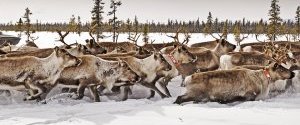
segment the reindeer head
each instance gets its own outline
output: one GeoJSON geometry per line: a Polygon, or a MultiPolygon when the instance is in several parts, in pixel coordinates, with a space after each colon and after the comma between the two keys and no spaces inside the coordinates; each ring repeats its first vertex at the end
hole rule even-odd
{"type": "Polygon", "coordinates": [[[288,69],[283,67],[283,66],[275,62],[274,62],[270,64],[266,70],[268,70],[270,74],[271,80],[275,81],[278,80],[292,79],[295,75],[295,73],[288,69]]]}
{"type": "Polygon", "coordinates": [[[195,55],[188,51],[188,50],[187,46],[183,45],[176,45],[175,44],[174,49],[170,54],[174,56],[174,57],[178,62],[179,63],[189,63],[193,62],[198,58],[195,55]]]}
{"type": "Polygon", "coordinates": [[[81,62],[81,60],[67,52],[65,49],[61,49],[57,47],[54,48],[57,58],[62,60],[63,66],[64,67],[76,66],[80,64],[81,62]]]}
{"type": "Polygon", "coordinates": [[[102,47],[96,42],[92,39],[88,40],[87,38],[86,42],[86,46],[92,54],[96,55],[94,54],[103,54],[107,53],[107,50],[103,47],[102,47]]]}
{"type": "Polygon", "coordinates": [[[81,55],[92,54],[92,53],[87,47],[87,46],[81,44],[77,44],[77,46],[76,47],[78,52],[81,53],[83,54],[81,55]]]}
{"type": "Polygon", "coordinates": [[[138,55],[151,55],[152,53],[152,52],[148,50],[141,46],[136,46],[136,51],[138,55]]]}
{"type": "Polygon", "coordinates": [[[236,47],[236,45],[234,45],[228,42],[227,40],[223,39],[220,39],[216,41],[218,42],[216,43],[220,44],[216,47],[218,47],[222,50],[218,50],[223,52],[221,53],[228,53],[234,51],[236,47]]]}

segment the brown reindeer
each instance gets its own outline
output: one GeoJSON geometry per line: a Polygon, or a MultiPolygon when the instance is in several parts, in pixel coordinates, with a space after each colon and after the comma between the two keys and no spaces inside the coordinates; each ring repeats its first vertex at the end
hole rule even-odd
{"type": "Polygon", "coordinates": [[[57,81],[58,84],[61,84],[67,86],[73,86],[78,89],[77,90],[77,95],[76,99],[80,99],[83,98],[84,89],[87,87],[90,89],[91,93],[93,96],[95,101],[99,102],[100,101],[98,93],[96,89],[96,85],[100,85],[104,86],[110,90],[111,90],[113,86],[121,85],[130,83],[135,82],[139,79],[136,73],[132,71],[130,67],[128,66],[126,62],[120,61],[108,61],[91,55],[87,55],[85,56],[80,56],[79,59],[83,61],[82,62],[79,66],[75,67],[71,67],[65,68],[61,74],[60,78],[57,81]],[[78,73],[73,73],[76,72],[78,73]]]}
{"type": "MultiPolygon", "coordinates": [[[[137,73],[141,79],[141,81],[139,81],[139,85],[140,84],[155,91],[156,92],[163,98],[167,97],[166,96],[165,94],[158,89],[155,85],[156,81],[163,76],[162,71],[167,71],[171,70],[172,67],[171,66],[160,53],[156,52],[151,55],[147,57],[143,58],[138,58],[130,56],[119,58],[122,60],[128,63],[128,64],[133,70],[133,71],[137,73]]],[[[106,59],[115,59],[113,58],[103,58],[106,59]]],[[[129,93],[125,93],[126,96],[129,93]]],[[[125,100],[127,99],[122,99],[125,100]]]]}
{"type": "Polygon", "coordinates": [[[280,79],[284,80],[285,79],[289,79],[293,78],[295,74],[289,70],[276,63],[272,63],[272,64],[268,66],[263,70],[250,70],[246,69],[228,70],[211,71],[207,72],[197,73],[187,77],[184,83],[185,83],[187,90],[186,94],[178,97],[174,103],[179,104],[190,101],[198,102],[202,102],[213,101],[223,103],[227,103],[235,101],[249,101],[265,99],[267,97],[269,90],[269,85],[270,83],[280,79]]]}
{"type": "Polygon", "coordinates": [[[57,79],[60,75],[61,71],[66,67],[74,66],[78,65],[81,61],[75,57],[69,54],[66,50],[56,47],[52,54],[45,58],[39,58],[31,56],[27,56],[16,58],[10,58],[0,59],[0,68],[3,73],[0,76],[1,82],[1,86],[5,86],[3,88],[13,89],[22,87],[30,90],[31,95],[25,98],[25,100],[33,100],[39,98],[42,94],[47,93],[47,90],[51,89],[57,79]]]}

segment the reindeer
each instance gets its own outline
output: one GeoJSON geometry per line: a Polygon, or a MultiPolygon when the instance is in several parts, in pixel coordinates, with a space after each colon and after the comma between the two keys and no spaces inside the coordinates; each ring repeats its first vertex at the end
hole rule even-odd
{"type": "MultiPolygon", "coordinates": [[[[245,52],[250,52],[257,51],[262,53],[264,51],[264,47],[269,45],[270,43],[271,42],[264,42],[260,43],[252,43],[242,44],[241,46],[241,50],[245,52]]],[[[287,45],[289,45],[290,49],[290,51],[295,52],[300,51],[300,44],[296,42],[280,41],[275,41],[277,42],[272,42],[272,44],[273,44],[278,47],[283,47],[287,45]]]]}
{"type": "Polygon", "coordinates": [[[77,58],[69,54],[66,50],[56,47],[51,55],[45,58],[39,58],[30,56],[26,56],[17,58],[10,58],[0,59],[0,68],[3,73],[0,76],[1,81],[1,85],[0,85],[2,89],[13,89],[26,88],[30,90],[31,95],[26,97],[24,100],[33,100],[39,98],[43,93],[47,93],[46,91],[52,88],[54,83],[60,75],[61,71],[66,67],[74,66],[78,65],[81,61],[77,58]]]}
{"type": "Polygon", "coordinates": [[[135,82],[139,79],[136,73],[132,71],[130,67],[128,66],[126,62],[120,60],[118,61],[110,61],[104,60],[95,56],[90,55],[87,55],[78,57],[82,62],[79,66],[75,67],[71,67],[65,68],[61,74],[60,78],[57,81],[58,84],[61,84],[65,86],[73,86],[77,88],[77,95],[76,99],[80,99],[83,98],[84,90],[87,86],[89,88],[94,98],[94,101],[98,102],[100,101],[98,93],[96,89],[97,84],[98,85],[102,85],[111,90],[112,87],[117,85],[121,86],[121,85],[130,83],[135,82]],[[76,73],[73,72],[78,72],[76,73]]]}
{"type": "Polygon", "coordinates": [[[252,65],[265,66],[271,62],[273,62],[276,60],[281,63],[287,68],[289,68],[296,63],[296,60],[294,59],[288,54],[290,50],[287,45],[283,47],[283,46],[276,47],[274,44],[270,43],[268,45],[264,46],[264,51],[263,53],[257,52],[238,52],[230,53],[227,55],[223,55],[220,60],[221,60],[221,69],[230,69],[236,66],[248,65],[252,65]]]}
{"type": "MultiPolygon", "coordinates": [[[[182,62],[179,63],[176,67],[182,76],[184,82],[184,78],[187,76],[192,74],[196,72],[202,72],[215,70],[219,68],[219,60],[222,55],[232,51],[235,49],[235,45],[231,44],[226,43],[228,42],[222,41],[212,50],[210,50],[203,48],[196,48],[194,47],[190,49],[188,47],[184,46],[180,46],[179,48],[183,50],[185,50],[191,53],[198,58],[197,59],[197,60],[188,63],[182,62]]],[[[176,47],[166,47],[165,50],[161,50],[166,52],[168,50],[173,50],[171,49],[176,47]]],[[[175,58],[175,60],[179,60],[177,59],[175,58]]]]}
{"type": "MultiPolygon", "coordinates": [[[[20,51],[13,52],[3,55],[0,56],[3,58],[15,57],[32,56],[40,58],[45,58],[52,54],[54,50],[50,48],[46,49],[41,49],[33,51],[25,52],[18,52],[20,51]]],[[[77,44],[77,46],[73,48],[68,49],[64,49],[67,51],[72,55],[76,56],[88,54],[92,53],[83,45],[79,44],[77,44]]]]}
{"type": "MultiPolygon", "coordinates": [[[[155,91],[156,92],[163,98],[168,97],[158,89],[155,85],[156,81],[163,76],[162,71],[167,71],[171,70],[172,67],[171,66],[160,53],[156,52],[151,55],[145,58],[138,58],[130,56],[119,58],[122,60],[128,63],[128,64],[132,69],[135,73],[136,72],[141,79],[139,82],[139,84],[140,84],[155,91]]],[[[113,58],[103,58],[106,59],[115,59],[113,58]]],[[[125,93],[126,96],[129,93],[125,93]]],[[[126,97],[125,99],[122,100],[126,100],[126,97]]]]}
{"type": "Polygon", "coordinates": [[[270,84],[280,79],[282,80],[294,78],[295,74],[277,63],[273,63],[263,69],[265,70],[251,70],[247,69],[225,70],[213,71],[197,73],[187,77],[184,83],[186,86],[187,90],[186,94],[178,97],[174,103],[179,104],[190,101],[198,102],[202,102],[213,101],[223,103],[227,103],[235,101],[248,101],[261,100],[266,98],[268,94],[270,84]]]}

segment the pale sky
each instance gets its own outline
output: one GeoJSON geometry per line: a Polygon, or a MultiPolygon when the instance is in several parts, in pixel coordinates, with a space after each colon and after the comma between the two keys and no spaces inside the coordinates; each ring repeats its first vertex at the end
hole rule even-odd
{"type": "MultiPolygon", "coordinates": [[[[198,17],[201,20],[206,20],[209,11],[212,11],[213,17],[217,17],[222,20],[226,19],[237,20],[244,18],[251,20],[268,19],[268,12],[271,0],[121,0],[123,4],[118,11],[118,15],[120,19],[125,19],[129,18],[133,19],[136,14],[141,22],[152,21],[152,20],[157,21],[165,22],[169,19],[176,19],[185,21],[188,20],[196,20],[198,17]]],[[[89,21],[91,16],[90,12],[93,5],[93,0],[0,0],[0,23],[6,23],[11,21],[16,22],[24,13],[26,7],[29,7],[33,13],[32,20],[35,21],[37,19],[43,22],[61,22],[68,21],[71,15],[81,16],[83,22],[89,21]]],[[[281,12],[280,16],[284,19],[294,19],[297,6],[300,6],[300,0],[279,0],[279,4],[281,7],[281,12]]],[[[109,8],[110,0],[103,0],[106,3],[105,12],[108,12],[109,8]]]]}

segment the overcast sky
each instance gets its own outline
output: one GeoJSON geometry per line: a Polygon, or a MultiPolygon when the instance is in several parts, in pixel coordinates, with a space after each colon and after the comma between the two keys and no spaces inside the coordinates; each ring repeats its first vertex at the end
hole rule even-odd
{"type": "MultiPolygon", "coordinates": [[[[169,19],[188,20],[195,20],[198,18],[205,21],[210,10],[215,18],[216,16],[222,20],[226,19],[235,20],[244,18],[251,20],[268,19],[268,12],[271,0],[121,0],[123,4],[118,11],[118,15],[120,19],[125,19],[129,18],[133,19],[136,14],[141,22],[148,21],[158,21],[165,22],[169,19]]],[[[81,16],[83,21],[89,21],[91,16],[90,12],[93,5],[93,0],[0,0],[0,23],[4,23],[12,21],[15,22],[24,14],[26,7],[29,7],[33,13],[32,20],[40,20],[43,22],[61,22],[68,21],[71,15],[81,16]]],[[[296,9],[300,4],[300,0],[280,0],[281,12],[280,16],[284,19],[294,19],[296,9]]],[[[106,3],[105,12],[109,11],[109,4],[110,0],[103,0],[106,3]]]]}

